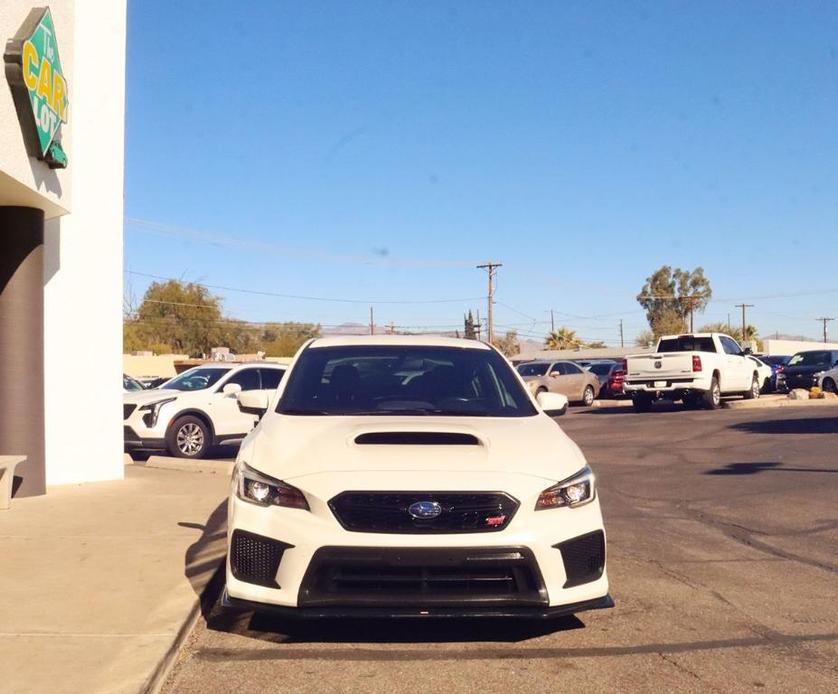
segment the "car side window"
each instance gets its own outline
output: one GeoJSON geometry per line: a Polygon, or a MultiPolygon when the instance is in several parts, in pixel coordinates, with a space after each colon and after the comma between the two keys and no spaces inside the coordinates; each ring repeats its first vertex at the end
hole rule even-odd
{"type": "Polygon", "coordinates": [[[577,375],[583,372],[579,367],[574,364],[567,363],[563,365],[566,372],[565,373],[569,375],[577,375]]]}
{"type": "Polygon", "coordinates": [[[231,376],[226,383],[231,383],[241,385],[242,391],[257,390],[261,388],[260,384],[259,369],[255,368],[251,368],[247,369],[244,369],[231,376]]]}
{"type": "Polygon", "coordinates": [[[563,364],[557,363],[551,367],[550,372],[551,376],[553,374],[563,375],[565,372],[563,364]]]}
{"type": "Polygon", "coordinates": [[[741,354],[741,348],[730,338],[725,336],[721,336],[720,338],[724,351],[728,354],[737,356],[741,354]]]}
{"type": "Polygon", "coordinates": [[[260,369],[261,373],[261,377],[262,389],[268,390],[268,389],[272,390],[277,388],[285,372],[283,370],[275,369],[260,369]]]}

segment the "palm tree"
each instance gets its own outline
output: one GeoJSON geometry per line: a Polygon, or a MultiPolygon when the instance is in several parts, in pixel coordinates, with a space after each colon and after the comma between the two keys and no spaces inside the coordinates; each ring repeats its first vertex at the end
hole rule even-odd
{"type": "Polygon", "coordinates": [[[559,350],[576,349],[581,346],[582,342],[576,335],[574,331],[566,327],[560,327],[559,330],[551,332],[545,339],[545,345],[548,349],[559,350]]]}

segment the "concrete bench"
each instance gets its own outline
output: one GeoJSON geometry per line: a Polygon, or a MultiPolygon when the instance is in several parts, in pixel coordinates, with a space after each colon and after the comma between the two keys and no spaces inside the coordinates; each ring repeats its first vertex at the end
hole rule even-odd
{"type": "Polygon", "coordinates": [[[8,509],[10,505],[13,483],[15,469],[17,465],[26,461],[26,456],[0,456],[0,510],[8,509]]]}

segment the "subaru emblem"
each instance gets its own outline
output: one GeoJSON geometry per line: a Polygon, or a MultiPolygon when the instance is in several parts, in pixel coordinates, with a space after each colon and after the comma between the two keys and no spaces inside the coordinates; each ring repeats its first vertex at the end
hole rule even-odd
{"type": "Polygon", "coordinates": [[[412,504],[408,508],[408,512],[414,519],[432,519],[438,517],[442,512],[442,507],[437,501],[418,501],[412,504]]]}

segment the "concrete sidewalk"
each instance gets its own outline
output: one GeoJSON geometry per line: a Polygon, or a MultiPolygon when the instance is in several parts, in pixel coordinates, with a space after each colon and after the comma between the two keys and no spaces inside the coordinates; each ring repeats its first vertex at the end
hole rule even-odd
{"type": "Polygon", "coordinates": [[[128,465],[125,480],[50,488],[46,496],[13,500],[11,510],[0,512],[0,690],[11,692],[142,692],[157,687],[156,677],[200,612],[199,597],[222,560],[225,548],[226,496],[229,480],[225,475],[173,471],[128,465]]]}

